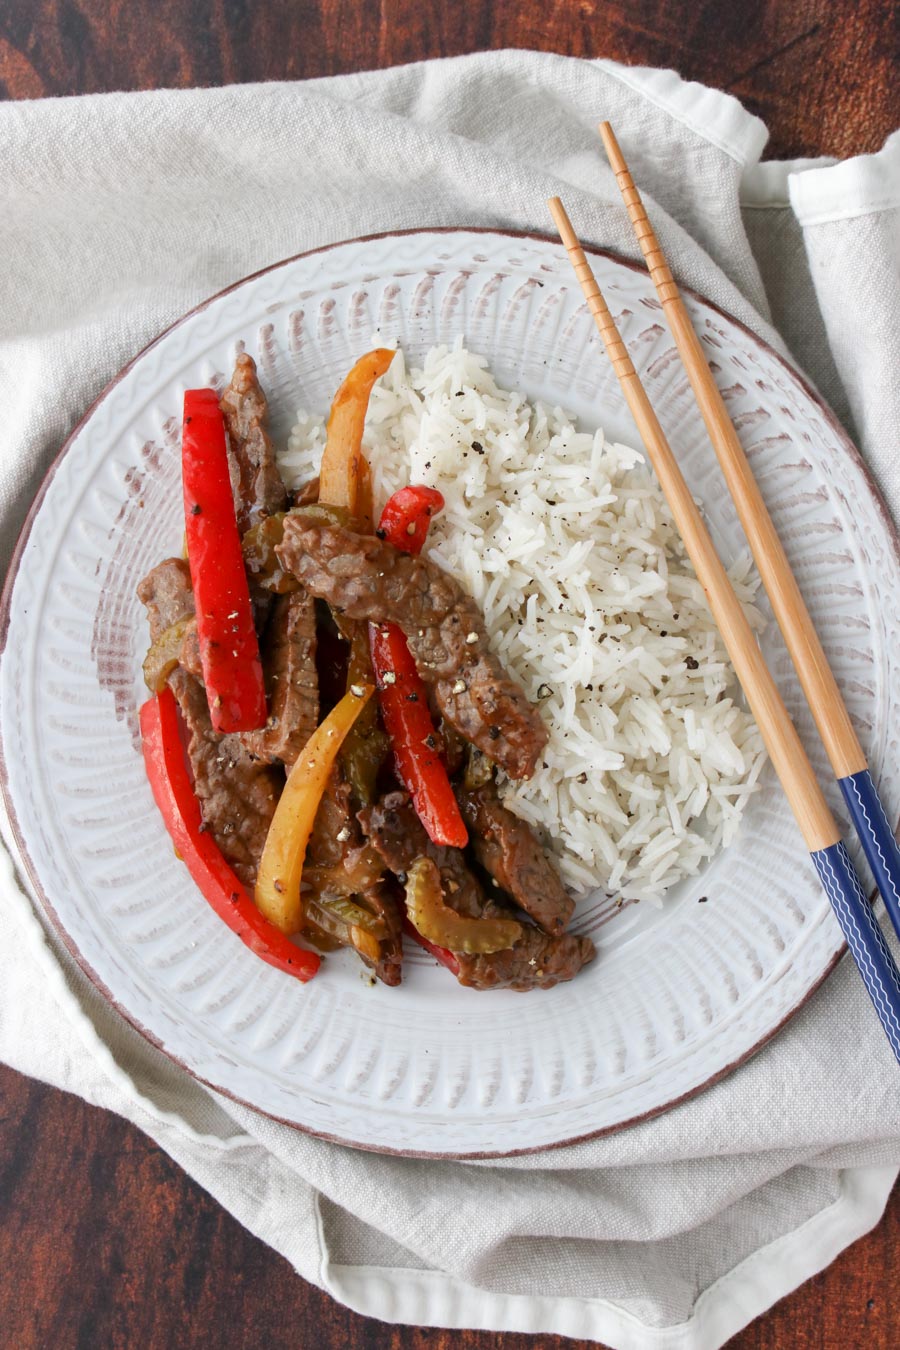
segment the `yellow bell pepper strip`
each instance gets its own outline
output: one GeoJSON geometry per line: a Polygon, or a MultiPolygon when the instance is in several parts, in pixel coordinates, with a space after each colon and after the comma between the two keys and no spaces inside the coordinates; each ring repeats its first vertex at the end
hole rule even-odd
{"type": "MultiPolygon", "coordinates": [[[[430,714],[425,686],[419,675],[402,629],[393,624],[370,624],[369,633],[381,714],[393,747],[397,772],[429,837],[434,844],[462,848],[468,843],[468,834],[440,752],[441,744],[430,714]]],[[[442,509],[445,500],[437,490],[413,485],[399,490],[385,505],[377,533],[403,552],[420,553],[432,517],[442,509]]]]}
{"type": "Polygon", "coordinates": [[[359,473],[359,457],[369,397],[375,381],[386,372],[396,354],[392,349],[376,349],[360,358],[343,381],[333,400],[327,428],[326,443],[320,470],[319,502],[345,507],[352,515],[356,516],[359,473]]]}
{"type": "Polygon", "coordinates": [[[301,881],[305,853],[317,810],[342,743],[374,691],[370,684],[348,692],[315,731],[293,765],[269,828],[257,876],[255,899],[260,912],[284,934],[297,933],[302,926],[303,912],[301,881]]]}
{"type": "Polygon", "coordinates": [[[522,935],[522,927],[517,921],[484,917],[472,918],[460,914],[445,904],[443,898],[440,873],[436,864],[428,857],[418,857],[408,872],[406,884],[406,909],[409,920],[418,933],[434,946],[456,953],[473,954],[488,954],[512,947],[522,935]]]}
{"type": "Polygon", "coordinates": [[[165,688],[139,710],[144,760],[151,789],[175,848],[200,891],[216,913],[251,951],[269,964],[305,982],[312,978],[320,966],[318,955],[298,947],[263,917],[209,834],[202,830],[201,810],[192,785],[180,735],[178,707],[171,689],[165,688]]]}
{"type": "Polygon", "coordinates": [[[215,390],[202,389],[185,391],[182,445],[182,474],[188,559],[195,600],[201,664],[213,729],[225,734],[264,726],[267,714],[262,666],[233,499],[224,420],[215,390]]]}

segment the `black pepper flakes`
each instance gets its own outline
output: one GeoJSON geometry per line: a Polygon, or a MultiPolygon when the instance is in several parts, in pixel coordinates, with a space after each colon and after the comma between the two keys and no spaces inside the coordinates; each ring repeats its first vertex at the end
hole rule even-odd
{"type": "Polygon", "coordinates": [[[191,514],[195,516],[201,514],[202,509],[199,503],[194,503],[191,508],[191,514]]]}
{"type": "Polygon", "coordinates": [[[497,725],[493,724],[489,726],[488,733],[491,740],[498,740],[501,734],[501,728],[497,725]]]}
{"type": "Polygon", "coordinates": [[[699,662],[693,657],[690,656],[685,659],[685,665],[687,669],[693,671],[699,669],[699,662]]]}

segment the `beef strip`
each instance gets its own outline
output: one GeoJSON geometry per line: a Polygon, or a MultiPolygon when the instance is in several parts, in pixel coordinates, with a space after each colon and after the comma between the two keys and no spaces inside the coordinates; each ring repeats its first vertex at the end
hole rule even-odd
{"type": "Polygon", "coordinates": [[[287,494],[276,463],[273,446],[267,430],[268,410],[267,400],[258,381],[255,362],[248,354],[242,353],[237,357],[231,382],[222,395],[220,406],[225,419],[233,465],[236,471],[235,504],[239,530],[242,534],[261,518],[285,509],[287,502],[287,494]]]}
{"type": "Polygon", "coordinates": [[[352,850],[359,846],[360,838],[358,826],[351,809],[351,794],[349,785],[344,778],[338,762],[332,770],[318,809],[307,848],[307,860],[313,867],[332,868],[341,865],[352,850]]]}
{"type": "Polygon", "coordinates": [[[389,937],[381,942],[381,956],[374,969],[377,978],[390,987],[401,984],[403,951],[402,936],[402,916],[400,907],[387,882],[381,882],[369,888],[362,895],[368,907],[386,922],[389,937]]]}
{"type": "Polygon", "coordinates": [[[520,993],[535,988],[548,989],[560,982],[571,980],[584,966],[592,961],[596,953],[590,938],[566,933],[560,936],[552,936],[527,926],[522,937],[512,948],[486,955],[458,955],[459,972],[457,977],[461,985],[483,990],[506,988],[520,993]]]}
{"type": "Polygon", "coordinates": [[[432,686],[437,706],[457,730],[515,778],[530,777],[548,734],[521,688],[506,675],[490,646],[479,609],[452,578],[426,559],[402,553],[387,542],[297,513],[286,516],[283,542],[276,550],[284,565],[314,594],[351,619],[396,623],[403,629],[422,678],[432,686]]]}
{"type": "MultiPolygon", "coordinates": [[[[385,796],[380,802],[358,814],[365,833],[392,871],[403,876],[418,856],[429,856],[440,870],[445,903],[467,917],[512,917],[509,910],[495,901],[486,899],[476,878],[470,873],[460,852],[432,844],[405,794],[399,791],[385,796]]],[[[460,984],[479,989],[509,988],[521,992],[537,987],[549,988],[561,981],[570,979],[596,955],[591,939],[568,934],[550,935],[524,925],[522,936],[510,949],[488,955],[457,955],[460,984]]]]}
{"type": "MultiPolygon", "coordinates": [[[[309,865],[322,868],[337,868],[365,843],[360,827],[352,812],[350,788],[338,764],[332,771],[316,816],[307,849],[306,858],[309,865]]],[[[381,942],[381,958],[373,967],[377,977],[387,985],[394,986],[401,982],[402,955],[402,921],[399,907],[387,884],[380,881],[360,893],[359,897],[366,906],[387,922],[389,937],[381,942]]],[[[372,964],[364,958],[366,965],[372,964]]]]}
{"type": "Polygon", "coordinates": [[[388,793],[378,802],[360,812],[358,818],[365,834],[391,871],[402,879],[418,857],[425,856],[433,860],[440,872],[445,902],[459,913],[468,917],[478,917],[484,914],[487,903],[480,884],[466,866],[463,855],[459,850],[434,844],[429,838],[406,793],[399,791],[388,793]]]}
{"type": "Polygon", "coordinates": [[[433,715],[433,719],[444,746],[444,759],[448,774],[452,778],[461,772],[465,764],[467,751],[470,748],[446,717],[433,715]]]}
{"type": "Polygon", "coordinates": [[[564,931],[575,907],[529,825],[506,808],[499,799],[492,783],[474,790],[458,789],[456,793],[477,861],[488,873],[546,933],[556,935],[564,931]]]}
{"type": "Polygon", "coordinates": [[[206,693],[201,681],[179,667],[169,676],[169,683],[178,701],[189,735],[187,749],[194,776],[195,791],[200,803],[204,826],[211,831],[216,843],[242,882],[249,887],[255,883],[259,861],[283,783],[281,771],[257,761],[235,735],[222,735],[212,730],[206,693]]]}
{"type": "Polygon", "coordinates": [[[138,597],[147,608],[151,642],[156,642],[168,628],[185,620],[189,621],[181,646],[179,662],[190,673],[199,677],[201,673],[199,646],[195,619],[195,605],[188,562],[174,557],[164,560],[150,571],[137,587],[138,597]]]}
{"type": "Polygon", "coordinates": [[[240,734],[247,751],[268,762],[279,761],[291,767],[318,724],[318,684],[315,659],[316,643],[315,602],[305,590],[276,597],[263,640],[262,653],[269,717],[265,727],[240,734]]]}

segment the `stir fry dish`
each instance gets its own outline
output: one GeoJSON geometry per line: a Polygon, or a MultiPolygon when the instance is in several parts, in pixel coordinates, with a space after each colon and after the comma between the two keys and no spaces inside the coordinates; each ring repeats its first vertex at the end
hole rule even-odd
{"type": "Polygon", "coordinates": [[[290,494],[283,483],[269,431],[267,403],[251,356],[241,354],[226,391],[192,390],[185,393],[182,447],[185,555],[160,561],[137,587],[148,616],[151,643],[142,669],[151,696],[139,712],[145,764],[152,791],[178,855],[216,914],[262,959],[302,981],[314,977],[323,953],[349,946],[387,986],[401,983],[404,934],[436,957],[465,987],[529,990],[571,979],[595,955],[591,940],[566,932],[574,905],[532,829],[501,802],[496,777],[530,778],[548,738],[537,711],[494,654],[478,606],[449,575],[421,553],[431,521],[445,503],[435,488],[412,485],[397,490],[374,519],[370,469],[361,445],[370,392],[395,355],[379,348],[358,360],[334,397],[319,477],[290,494]]]}

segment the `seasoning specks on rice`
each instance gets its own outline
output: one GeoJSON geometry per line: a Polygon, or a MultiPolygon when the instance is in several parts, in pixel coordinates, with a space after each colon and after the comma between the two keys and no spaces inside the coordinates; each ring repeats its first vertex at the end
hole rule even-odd
{"type": "MultiPolygon", "coordinates": [[[[483,359],[457,345],[430,351],[421,370],[407,370],[401,353],[372,395],[366,435],[378,508],[403,483],[418,482],[441,489],[447,508],[433,523],[425,552],[468,590],[482,609],[493,648],[540,708],[551,739],[532,779],[502,786],[503,799],[513,811],[540,829],[571,889],[580,894],[600,885],[627,898],[656,899],[732,840],[765,758],[754,720],[739,702],[735,675],[657,483],[638,452],[596,433],[581,433],[564,413],[498,388],[483,359]]],[[[279,466],[290,487],[316,473],[324,442],[323,423],[301,412],[279,466]]],[[[729,571],[754,626],[761,624],[752,602],[756,585],[747,560],[729,571]]]]}

